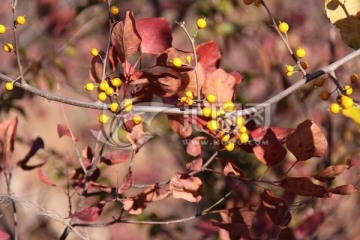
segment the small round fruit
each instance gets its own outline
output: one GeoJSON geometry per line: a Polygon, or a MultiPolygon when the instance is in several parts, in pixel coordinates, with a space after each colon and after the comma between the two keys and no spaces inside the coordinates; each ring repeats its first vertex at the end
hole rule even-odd
{"type": "Polygon", "coordinates": [[[325,79],[320,77],[318,79],[317,77],[314,81],[314,85],[317,87],[320,87],[324,85],[325,81],[325,79]]]}
{"type": "Polygon", "coordinates": [[[249,5],[250,5],[255,1],[253,0],[243,0],[244,4],[249,5]]]}
{"type": "Polygon", "coordinates": [[[352,98],[351,98],[347,96],[342,96],[341,99],[341,104],[344,109],[348,109],[352,107],[354,103],[352,98]]]}
{"type": "Polygon", "coordinates": [[[294,67],[290,65],[285,65],[285,68],[286,72],[294,72],[294,67]]]}
{"type": "Polygon", "coordinates": [[[106,91],[109,87],[109,85],[107,81],[102,81],[99,85],[99,89],[103,91],[106,91]]]}
{"type": "Polygon", "coordinates": [[[10,43],[5,43],[7,44],[3,45],[3,50],[6,52],[11,52],[14,48],[14,46],[10,43]]]}
{"type": "Polygon", "coordinates": [[[345,94],[349,96],[350,95],[352,94],[353,90],[351,86],[349,85],[345,85],[344,88],[345,94]]]}
{"type": "Polygon", "coordinates": [[[341,110],[339,109],[341,109],[339,104],[335,103],[334,103],[330,105],[330,109],[329,109],[331,113],[336,114],[341,110]]]}
{"type": "Polygon", "coordinates": [[[301,48],[298,48],[295,53],[295,54],[298,58],[302,58],[305,57],[306,53],[305,49],[301,48]]]}
{"type": "Polygon", "coordinates": [[[25,16],[18,16],[16,19],[16,23],[20,25],[22,25],[26,23],[26,21],[25,16]]]}
{"type": "Polygon", "coordinates": [[[112,6],[110,9],[111,14],[114,15],[118,15],[120,11],[118,7],[116,6],[112,6]]]}
{"type": "Polygon", "coordinates": [[[285,22],[280,22],[278,26],[279,31],[283,33],[287,33],[289,29],[289,25],[285,22]]]}
{"type": "Polygon", "coordinates": [[[7,82],[5,85],[5,89],[9,91],[12,91],[14,87],[14,86],[13,82],[7,82]]]}
{"type": "Polygon", "coordinates": [[[0,34],[4,34],[6,31],[6,27],[2,24],[0,24],[0,34]]]}
{"type": "Polygon", "coordinates": [[[100,92],[98,95],[98,100],[102,102],[104,102],[107,98],[107,96],[105,92],[100,92]]]}
{"type": "Polygon", "coordinates": [[[236,108],[235,107],[234,103],[230,100],[225,100],[227,101],[224,101],[223,105],[223,109],[228,112],[232,111],[236,108]]]}
{"type": "Polygon", "coordinates": [[[216,117],[217,117],[221,116],[225,114],[225,111],[223,110],[220,110],[216,111],[216,117]]]}
{"type": "Polygon", "coordinates": [[[233,142],[229,142],[225,145],[225,149],[228,151],[233,151],[235,147],[235,144],[233,142]]]}
{"type": "Polygon", "coordinates": [[[193,92],[191,91],[186,91],[185,94],[186,97],[193,99],[194,97],[193,92]]]}
{"type": "Polygon", "coordinates": [[[359,79],[358,75],[356,74],[352,74],[350,77],[351,84],[352,83],[354,83],[358,81],[359,79]]]}
{"type": "Polygon", "coordinates": [[[110,108],[111,112],[116,113],[117,112],[119,108],[119,104],[116,102],[114,102],[110,104],[110,108]]]}
{"type": "Polygon", "coordinates": [[[133,120],[134,124],[138,125],[139,124],[142,122],[142,117],[139,115],[135,115],[133,118],[133,120]]]}
{"type": "Polygon", "coordinates": [[[211,109],[208,107],[204,107],[202,110],[202,115],[206,117],[210,117],[211,115],[211,109]]]}
{"type": "Polygon", "coordinates": [[[97,57],[99,53],[97,49],[96,48],[92,48],[90,51],[91,55],[95,57],[96,55],[97,57]]]}
{"type": "Polygon", "coordinates": [[[122,83],[122,82],[120,78],[113,78],[111,81],[112,86],[116,87],[120,87],[122,83]]]}
{"type": "Polygon", "coordinates": [[[242,144],[244,144],[248,142],[249,140],[249,135],[246,133],[241,133],[239,139],[242,144]]]}
{"type": "Polygon", "coordinates": [[[107,88],[105,91],[106,95],[110,96],[110,95],[114,94],[114,89],[111,87],[107,88]]]}
{"type": "Polygon", "coordinates": [[[184,96],[180,98],[180,101],[181,103],[185,103],[187,101],[187,97],[184,96]]]}
{"type": "Polygon", "coordinates": [[[133,101],[130,99],[124,99],[123,103],[123,107],[125,111],[130,112],[132,110],[133,106],[133,101]]]}
{"type": "Polygon", "coordinates": [[[173,59],[172,63],[174,67],[178,67],[178,68],[182,66],[182,62],[181,58],[176,57],[176,58],[173,59]]]}
{"type": "Polygon", "coordinates": [[[190,64],[192,60],[192,58],[189,54],[187,57],[186,55],[186,61],[190,64]]]}
{"type": "Polygon", "coordinates": [[[209,94],[206,96],[206,100],[210,103],[214,103],[216,100],[216,96],[213,94],[209,94]]]}
{"type": "Polygon", "coordinates": [[[187,105],[192,106],[194,102],[192,98],[187,98],[186,103],[187,105]]]}
{"type": "Polygon", "coordinates": [[[83,87],[88,91],[93,91],[95,88],[94,84],[92,83],[88,83],[83,87]]]}
{"type": "Polygon", "coordinates": [[[300,63],[301,67],[305,70],[309,67],[309,63],[306,61],[300,61],[300,63]]]}
{"type": "Polygon", "coordinates": [[[237,117],[235,121],[237,126],[241,127],[242,126],[245,124],[245,118],[243,117],[237,117]]]}
{"type": "Polygon", "coordinates": [[[239,130],[240,133],[247,133],[247,130],[246,125],[245,127],[244,125],[240,127],[239,130]]]}
{"type": "Polygon", "coordinates": [[[222,142],[228,142],[230,139],[230,135],[228,134],[226,134],[222,136],[221,139],[222,142]]]}
{"type": "Polygon", "coordinates": [[[101,114],[98,118],[99,123],[104,124],[109,120],[109,117],[105,114],[101,114]]]}
{"type": "Polygon", "coordinates": [[[319,96],[320,96],[320,99],[324,101],[327,101],[330,97],[330,93],[329,92],[325,90],[326,91],[322,91],[319,96]]]}
{"type": "Polygon", "coordinates": [[[197,26],[200,30],[201,29],[205,28],[207,24],[205,19],[201,18],[197,20],[197,26]]]}
{"type": "Polygon", "coordinates": [[[207,127],[210,131],[214,131],[218,130],[219,126],[218,122],[215,120],[211,120],[207,123],[207,127]]]}

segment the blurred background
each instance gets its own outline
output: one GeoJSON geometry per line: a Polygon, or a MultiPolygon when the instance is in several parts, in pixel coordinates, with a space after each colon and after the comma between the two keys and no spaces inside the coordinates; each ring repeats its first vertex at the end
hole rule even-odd
{"type": "MultiPolygon", "coordinates": [[[[245,5],[242,0],[180,0],[176,1],[156,0],[133,0],[129,1],[112,1],[120,10],[119,20],[127,10],[133,11],[135,18],[165,17],[173,25],[173,47],[189,51],[191,47],[184,33],[175,22],[185,21],[187,28],[192,31],[196,28],[196,19],[206,17],[208,26],[198,34],[197,43],[213,40],[218,42],[222,55],[221,68],[230,71],[239,71],[244,79],[235,92],[238,103],[260,103],[290,86],[302,77],[300,73],[287,77],[284,71],[285,64],[293,64],[292,58],[271,25],[271,21],[263,8],[245,5]]],[[[25,77],[31,85],[67,97],[87,101],[96,101],[96,94],[86,92],[82,87],[90,81],[89,72],[91,57],[89,53],[90,48],[105,49],[109,32],[107,20],[106,4],[95,0],[38,0],[34,1],[18,1],[17,14],[26,16],[27,24],[18,28],[21,59],[26,73],[25,77]]],[[[24,171],[18,168],[13,171],[12,192],[16,197],[38,204],[65,217],[69,216],[68,199],[66,193],[66,172],[79,167],[74,148],[82,149],[87,145],[94,147],[96,140],[89,129],[99,130],[97,118],[101,111],[68,106],[46,100],[15,88],[12,92],[5,92],[1,82],[0,121],[15,115],[19,117],[14,160],[22,159],[27,152],[33,139],[40,136],[45,143],[45,149],[41,151],[30,161],[35,164],[47,160],[44,172],[57,183],[57,187],[49,187],[40,181],[35,171],[24,171]],[[66,124],[65,115],[71,129],[79,139],[75,147],[70,138],[58,138],[57,124],[66,124]]],[[[297,164],[291,172],[291,176],[309,176],[330,164],[346,163],[349,157],[360,158],[359,130],[353,122],[341,115],[331,115],[328,111],[331,102],[321,101],[318,95],[325,89],[331,92],[336,88],[328,78],[324,87],[316,88],[310,83],[272,107],[271,125],[293,128],[306,119],[310,119],[319,125],[329,140],[329,152],[326,157],[297,164]]],[[[288,35],[291,48],[303,47],[307,52],[305,59],[309,64],[308,73],[321,68],[353,51],[343,43],[338,31],[326,17],[323,0],[284,1],[280,0],[268,0],[267,4],[276,20],[287,21],[291,27],[288,35]]],[[[185,152],[186,147],[178,136],[170,130],[165,116],[160,115],[153,121],[150,131],[157,136],[144,145],[135,156],[133,170],[136,183],[152,183],[167,180],[177,172],[185,172],[185,166],[191,159],[185,152]]],[[[303,234],[299,239],[359,239],[359,194],[309,201],[299,198],[292,208],[293,219],[289,227],[295,228],[308,217],[319,211],[325,212],[325,219],[303,234]]],[[[217,228],[205,220],[210,218],[206,217],[174,225],[145,225],[117,224],[107,227],[86,229],[91,239],[224,239],[217,228]]],[[[205,209],[223,197],[229,189],[229,183],[222,177],[207,173],[197,175],[203,180],[205,196],[198,206],[181,200],[169,199],[150,204],[142,214],[132,217],[137,220],[169,220],[185,218],[194,215],[198,209],[205,209]]],[[[57,239],[65,227],[60,223],[39,215],[30,207],[18,207],[20,239],[57,239]]],[[[266,168],[252,155],[237,149],[230,153],[221,153],[220,158],[234,159],[249,176],[259,177],[266,168]]],[[[116,186],[117,178],[122,179],[129,166],[128,162],[102,168],[101,182],[116,186]]],[[[0,72],[17,78],[18,70],[14,55],[0,51],[0,72]]],[[[349,84],[351,74],[360,72],[360,61],[354,60],[341,67],[336,74],[342,85],[349,84]]],[[[353,167],[330,184],[337,185],[349,183],[359,186],[359,169],[353,167]]],[[[12,13],[9,1],[1,1],[0,6],[0,23],[12,26],[12,13]]],[[[269,179],[275,179],[296,160],[289,153],[285,162],[265,176],[269,179]]],[[[255,221],[253,232],[260,239],[269,239],[271,235],[267,226],[255,221]]],[[[3,205],[0,229],[5,230],[12,229],[11,212],[3,205]]],[[[110,221],[120,206],[105,207],[98,222],[110,221]]],[[[12,41],[11,34],[0,35],[0,46],[12,41]]],[[[207,159],[215,149],[204,145],[203,159],[207,159]]],[[[355,85],[353,98],[360,100],[359,85],[355,85]]],[[[216,161],[210,166],[221,171],[222,167],[220,161],[216,161]]],[[[86,205],[90,206],[100,200],[96,197],[87,200],[86,205]]],[[[6,184],[0,184],[0,194],[6,194],[6,184]]],[[[219,210],[230,204],[230,200],[219,205],[219,210]]],[[[134,189],[127,194],[133,195],[140,190],[134,189]]],[[[78,198],[76,192],[72,199],[75,203],[78,198]]],[[[239,194],[246,190],[239,186],[239,194]]],[[[78,239],[74,234],[67,239],[78,239]]],[[[209,216],[218,220],[220,216],[209,216]]]]}

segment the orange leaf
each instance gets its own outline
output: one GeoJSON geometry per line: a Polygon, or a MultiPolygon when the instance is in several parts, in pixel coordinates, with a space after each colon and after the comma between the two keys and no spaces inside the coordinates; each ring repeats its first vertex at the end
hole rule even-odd
{"type": "Polygon", "coordinates": [[[346,164],[341,164],[339,165],[333,165],[326,168],[322,170],[313,176],[316,179],[323,182],[327,180],[331,180],[335,179],[335,178],[346,170],[349,169],[350,166],[346,164]]]}
{"type": "Polygon", "coordinates": [[[186,164],[186,168],[191,171],[199,171],[201,168],[203,164],[203,159],[201,158],[197,158],[199,159],[196,159],[191,162],[186,164]]]}
{"type": "Polygon", "coordinates": [[[191,156],[195,157],[201,155],[202,150],[201,149],[201,140],[205,139],[205,137],[203,137],[199,136],[201,137],[196,137],[191,140],[187,145],[186,152],[191,156]]]}
{"type": "Polygon", "coordinates": [[[88,222],[92,222],[96,221],[101,214],[106,202],[105,201],[101,201],[94,206],[84,209],[78,212],[71,215],[71,217],[77,218],[78,219],[82,221],[88,222]]]}
{"type": "Polygon", "coordinates": [[[303,177],[286,177],[281,181],[280,186],[281,187],[288,191],[296,194],[301,196],[318,197],[320,198],[329,197],[329,195],[325,187],[318,185],[314,184],[309,178],[303,177]]]}
{"type": "Polygon", "coordinates": [[[345,184],[347,185],[342,185],[334,188],[330,188],[329,187],[328,192],[335,194],[344,195],[349,195],[354,193],[359,192],[359,188],[358,190],[354,185],[350,184],[345,184]]]}
{"type": "Polygon", "coordinates": [[[129,171],[124,177],[118,189],[118,194],[120,194],[124,192],[130,188],[131,188],[132,185],[134,180],[134,175],[133,177],[132,171],[129,171]]]}
{"type": "Polygon", "coordinates": [[[173,192],[173,197],[176,198],[181,198],[188,201],[193,202],[199,202],[202,198],[203,196],[202,183],[200,179],[186,174],[177,173],[176,175],[171,178],[170,183],[170,188],[173,192]]]}

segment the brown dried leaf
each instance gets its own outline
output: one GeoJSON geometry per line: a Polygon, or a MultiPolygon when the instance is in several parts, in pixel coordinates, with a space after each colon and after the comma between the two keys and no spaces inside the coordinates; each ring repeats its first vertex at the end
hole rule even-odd
{"type": "Polygon", "coordinates": [[[142,212],[146,207],[146,206],[145,202],[143,198],[138,198],[134,197],[136,198],[128,198],[123,200],[119,200],[122,202],[124,209],[124,210],[128,211],[129,214],[137,215],[142,213],[142,212]]]}
{"type": "Polygon", "coordinates": [[[198,45],[196,48],[196,52],[199,56],[199,58],[198,63],[202,65],[203,66],[206,73],[206,75],[209,75],[213,72],[218,68],[220,64],[221,56],[220,50],[218,45],[217,42],[213,41],[209,41],[198,45]]]}
{"type": "Polygon", "coordinates": [[[118,194],[120,194],[131,188],[132,185],[134,180],[134,175],[133,177],[132,171],[129,171],[124,177],[118,189],[118,194]]]}
{"type": "Polygon", "coordinates": [[[56,186],[56,185],[51,179],[46,176],[42,168],[43,167],[39,167],[37,173],[40,180],[46,184],[50,186],[56,186]]]}
{"type": "Polygon", "coordinates": [[[349,169],[350,166],[346,164],[340,164],[338,165],[333,165],[326,168],[322,170],[313,176],[316,179],[323,182],[328,180],[332,180],[335,179],[335,178],[346,170],[349,169]]]}
{"type": "MultiPolygon", "coordinates": [[[[194,96],[197,97],[197,82],[196,73],[193,69],[192,71],[188,71],[183,73],[181,73],[180,78],[182,83],[181,90],[184,89],[184,91],[189,91],[193,92],[194,96]]],[[[206,76],[204,68],[200,65],[198,65],[198,75],[199,87],[201,88],[205,82],[206,76]]]]}
{"type": "Polygon", "coordinates": [[[10,167],[8,160],[11,154],[14,150],[14,146],[16,130],[18,121],[17,116],[12,118],[4,121],[0,123],[0,162],[0,170],[3,169],[10,167]]]}
{"type": "Polygon", "coordinates": [[[354,185],[350,184],[348,184],[344,185],[338,186],[334,188],[330,188],[329,187],[328,192],[335,194],[344,195],[348,195],[359,192],[359,188],[358,190],[354,185]]]}
{"type": "Polygon", "coordinates": [[[283,142],[289,134],[293,132],[295,130],[290,128],[275,127],[260,127],[258,128],[257,128],[250,133],[251,137],[254,141],[261,141],[261,140],[265,135],[267,132],[268,128],[270,128],[272,131],[276,136],[279,142],[283,142]]]}
{"type": "Polygon", "coordinates": [[[286,177],[281,181],[280,186],[281,187],[288,191],[302,196],[317,197],[321,198],[328,197],[329,197],[329,195],[325,187],[318,185],[314,184],[309,178],[303,177],[286,177]]]}
{"type": "Polygon", "coordinates": [[[92,222],[96,221],[101,214],[106,203],[105,201],[101,201],[94,206],[84,209],[78,212],[71,215],[70,217],[73,217],[78,219],[82,221],[88,222],[92,222]]]}
{"type": "Polygon", "coordinates": [[[182,83],[180,79],[180,78],[173,74],[167,73],[153,73],[151,74],[146,74],[146,76],[149,80],[151,89],[153,90],[156,95],[163,97],[169,97],[174,95],[178,92],[181,87],[182,83]]]}
{"type": "Polygon", "coordinates": [[[275,134],[270,127],[269,127],[261,140],[259,140],[261,144],[257,144],[253,149],[253,151],[256,157],[262,162],[269,166],[273,166],[282,161],[285,157],[287,152],[286,150],[281,144],[278,140],[275,134]]]}
{"type": "Polygon", "coordinates": [[[171,195],[171,191],[167,189],[163,188],[156,184],[153,184],[144,190],[142,194],[145,195],[145,202],[153,202],[162,200],[166,198],[170,195],[171,195]]]}
{"type": "Polygon", "coordinates": [[[177,133],[180,137],[185,138],[189,137],[191,135],[192,131],[192,126],[189,121],[187,121],[183,115],[168,115],[168,118],[169,124],[173,131],[177,133]]]}
{"type": "Polygon", "coordinates": [[[291,218],[290,210],[286,201],[286,200],[275,195],[271,192],[269,190],[265,189],[263,195],[262,194],[263,204],[270,218],[274,224],[282,228],[286,227],[290,222],[292,217],[291,218]]]}
{"type": "Polygon", "coordinates": [[[184,51],[174,48],[168,48],[157,56],[156,61],[156,65],[159,66],[172,68],[173,70],[180,71],[187,71],[192,70],[192,67],[188,65],[184,64],[182,66],[180,67],[175,67],[172,62],[174,58],[179,58],[181,59],[183,63],[186,63],[186,57],[191,55],[192,59],[194,59],[194,55],[192,52],[188,52],[184,51]]]}
{"type": "Polygon", "coordinates": [[[194,157],[200,156],[202,151],[201,146],[201,140],[205,139],[207,138],[199,136],[192,139],[188,144],[186,150],[186,152],[190,155],[194,157]]]}
{"type": "Polygon", "coordinates": [[[59,137],[60,138],[64,136],[68,136],[71,137],[74,141],[78,141],[78,139],[72,132],[68,127],[67,125],[62,124],[58,124],[57,126],[57,130],[59,137]]]}
{"type": "Polygon", "coordinates": [[[202,198],[203,196],[202,183],[200,179],[196,177],[186,174],[177,173],[176,175],[171,178],[169,186],[172,191],[174,199],[175,198],[181,198],[188,201],[193,202],[199,202],[202,198]]]}
{"type": "Polygon", "coordinates": [[[203,164],[203,159],[201,158],[197,158],[199,159],[196,159],[191,162],[186,164],[186,168],[191,171],[197,171],[201,170],[201,168],[203,164]]]}
{"type": "Polygon", "coordinates": [[[225,176],[231,176],[240,177],[244,177],[246,176],[244,172],[234,164],[231,162],[229,160],[225,166],[223,171],[225,176]]]}
{"type": "Polygon", "coordinates": [[[291,134],[290,133],[286,140],[286,145],[288,149],[292,152],[297,159],[297,161],[304,161],[309,159],[313,157],[322,157],[326,152],[328,145],[327,140],[325,136],[317,125],[313,121],[307,120],[297,126],[296,130],[291,134]]]}
{"type": "Polygon", "coordinates": [[[130,159],[127,153],[122,150],[117,150],[115,151],[108,152],[102,156],[100,162],[102,162],[108,165],[111,165],[124,162],[130,159]]]}

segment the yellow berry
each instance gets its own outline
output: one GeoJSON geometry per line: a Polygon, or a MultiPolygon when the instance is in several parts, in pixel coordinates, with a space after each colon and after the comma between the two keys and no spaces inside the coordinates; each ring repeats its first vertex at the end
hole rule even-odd
{"type": "Polygon", "coordinates": [[[93,91],[95,87],[93,83],[88,83],[83,87],[88,91],[93,91]]]}
{"type": "Polygon", "coordinates": [[[117,112],[119,108],[119,104],[116,102],[114,102],[110,104],[110,108],[111,112],[116,113],[117,112]]]}
{"type": "Polygon", "coordinates": [[[104,102],[107,98],[107,96],[105,92],[100,92],[98,95],[98,100],[102,102],[104,102]]]}
{"type": "Polygon", "coordinates": [[[111,81],[112,86],[116,87],[120,87],[122,83],[122,82],[120,78],[113,78],[111,81]]]}
{"type": "Polygon", "coordinates": [[[359,79],[358,75],[356,74],[352,74],[350,78],[352,84],[353,83],[354,83],[358,81],[359,79]]]}
{"type": "Polygon", "coordinates": [[[205,19],[201,18],[197,20],[197,26],[200,30],[201,29],[205,28],[207,24],[205,19]]]}
{"type": "Polygon", "coordinates": [[[189,54],[187,57],[186,55],[186,61],[190,64],[192,60],[192,58],[189,54]]]}
{"type": "Polygon", "coordinates": [[[118,15],[120,11],[118,7],[116,6],[112,6],[110,9],[111,14],[114,15],[118,15]]]}
{"type": "Polygon", "coordinates": [[[109,87],[109,85],[107,81],[102,81],[99,85],[99,89],[103,91],[106,91],[109,87]]]}
{"type": "Polygon", "coordinates": [[[253,3],[255,1],[253,0],[243,0],[244,4],[249,5],[253,3]]]}
{"type": "Polygon", "coordinates": [[[108,87],[105,91],[106,95],[110,96],[111,95],[114,93],[114,89],[112,87],[108,87]]]}
{"type": "Polygon", "coordinates": [[[283,33],[287,33],[289,29],[289,25],[285,22],[280,22],[278,26],[279,31],[283,33]]]}
{"type": "Polygon", "coordinates": [[[13,90],[14,86],[13,82],[7,82],[5,85],[5,89],[9,91],[13,90]]]}
{"type": "Polygon", "coordinates": [[[340,105],[336,103],[334,103],[330,105],[330,111],[331,113],[336,114],[340,111],[340,105]]]}
{"type": "Polygon", "coordinates": [[[132,110],[133,106],[133,101],[130,99],[124,99],[123,103],[123,107],[125,111],[130,112],[132,110]]]}
{"type": "Polygon", "coordinates": [[[320,87],[324,85],[325,81],[325,79],[320,77],[318,79],[317,77],[314,81],[314,85],[318,87],[320,87]]]}
{"type": "Polygon", "coordinates": [[[102,114],[98,117],[98,121],[102,124],[105,124],[109,119],[109,117],[107,115],[103,114],[102,114]]]}
{"type": "Polygon", "coordinates": [[[219,125],[217,121],[215,120],[210,120],[207,124],[207,128],[211,131],[216,131],[219,127],[219,125]]]}
{"type": "Polygon", "coordinates": [[[216,96],[213,94],[209,94],[206,96],[206,100],[210,103],[214,103],[216,100],[216,96]]]}
{"type": "Polygon", "coordinates": [[[241,133],[239,139],[242,144],[244,144],[248,142],[249,140],[249,135],[246,133],[241,133]]]}
{"type": "Polygon", "coordinates": [[[185,94],[186,97],[193,99],[194,96],[192,91],[186,91],[185,94]]]}
{"type": "Polygon", "coordinates": [[[188,98],[184,96],[180,98],[180,102],[183,103],[185,103],[187,99],[188,98]]]}
{"type": "Polygon", "coordinates": [[[235,144],[233,142],[229,142],[225,145],[225,149],[228,151],[233,151],[235,147],[235,144]]]}
{"type": "Polygon", "coordinates": [[[187,105],[192,106],[193,104],[193,99],[189,98],[188,97],[186,101],[187,105]]]}
{"type": "Polygon", "coordinates": [[[242,125],[239,129],[239,132],[242,133],[247,133],[247,129],[246,126],[242,125]]]}
{"type": "Polygon", "coordinates": [[[206,117],[210,117],[211,115],[211,109],[208,107],[204,107],[202,110],[202,115],[206,117]]]}
{"type": "Polygon", "coordinates": [[[0,34],[4,34],[6,31],[6,27],[4,25],[0,24],[0,34]]]}
{"type": "Polygon", "coordinates": [[[324,101],[327,101],[330,97],[330,93],[329,92],[325,90],[326,91],[322,91],[319,96],[320,96],[320,99],[324,101]]]}
{"type": "Polygon", "coordinates": [[[16,19],[16,23],[20,25],[22,25],[26,23],[26,21],[25,16],[18,16],[16,19]]]}
{"type": "Polygon", "coordinates": [[[306,53],[305,49],[301,48],[298,48],[295,53],[295,54],[298,58],[302,58],[305,57],[306,53]]]}
{"type": "Polygon", "coordinates": [[[344,89],[346,95],[351,95],[353,91],[352,87],[350,85],[346,85],[345,84],[344,89]]]}
{"type": "Polygon", "coordinates": [[[236,121],[236,125],[240,127],[244,125],[245,124],[245,120],[244,117],[237,117],[235,123],[236,121]]]}
{"type": "Polygon", "coordinates": [[[347,96],[342,96],[341,99],[341,104],[344,109],[347,109],[352,107],[354,102],[353,103],[353,99],[347,96]]]}
{"type": "Polygon", "coordinates": [[[301,67],[305,70],[309,67],[309,63],[306,61],[300,61],[300,63],[301,67]]]}
{"type": "Polygon", "coordinates": [[[223,109],[228,112],[233,111],[235,108],[234,104],[231,100],[227,100],[225,101],[224,101],[223,105],[223,109]]]}
{"type": "Polygon", "coordinates": [[[14,48],[14,46],[10,43],[5,43],[7,44],[3,45],[3,50],[6,52],[11,52],[14,48]]]}
{"type": "Polygon", "coordinates": [[[294,72],[294,67],[290,65],[285,65],[285,69],[287,73],[290,72],[294,72]]]}
{"type": "Polygon", "coordinates": [[[181,58],[175,57],[177,58],[174,58],[172,62],[173,66],[177,67],[181,67],[182,66],[182,62],[181,58]]]}
{"type": "Polygon", "coordinates": [[[95,57],[96,55],[97,57],[99,53],[97,49],[96,48],[92,48],[90,51],[91,55],[95,57]]]}
{"type": "Polygon", "coordinates": [[[216,112],[216,117],[218,117],[225,114],[225,111],[223,110],[219,110],[217,111],[216,112]]]}
{"type": "Polygon", "coordinates": [[[138,125],[139,124],[142,122],[142,117],[139,115],[135,115],[133,118],[133,120],[134,124],[138,125]]]}
{"type": "Polygon", "coordinates": [[[228,134],[226,134],[222,136],[221,139],[222,142],[228,142],[230,139],[230,135],[228,134]]]}

